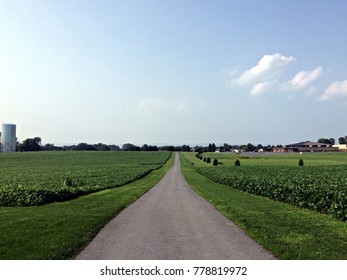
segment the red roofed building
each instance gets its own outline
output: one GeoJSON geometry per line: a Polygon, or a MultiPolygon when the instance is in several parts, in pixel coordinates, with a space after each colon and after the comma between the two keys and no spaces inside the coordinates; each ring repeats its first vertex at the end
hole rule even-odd
{"type": "Polygon", "coordinates": [[[284,147],[275,147],[273,148],[273,152],[337,152],[340,150],[336,147],[332,147],[332,145],[328,144],[315,142],[309,141],[304,141],[306,142],[301,142],[288,145],[284,147]]]}

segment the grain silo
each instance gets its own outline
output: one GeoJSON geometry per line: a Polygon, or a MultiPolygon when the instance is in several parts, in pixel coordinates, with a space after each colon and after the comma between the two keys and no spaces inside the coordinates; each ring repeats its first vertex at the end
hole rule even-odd
{"type": "Polygon", "coordinates": [[[4,152],[15,152],[16,150],[16,125],[12,124],[2,124],[1,144],[1,151],[4,152]]]}

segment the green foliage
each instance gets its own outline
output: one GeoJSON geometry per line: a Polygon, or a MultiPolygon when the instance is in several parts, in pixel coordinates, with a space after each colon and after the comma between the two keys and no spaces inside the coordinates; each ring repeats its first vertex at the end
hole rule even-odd
{"type": "Polygon", "coordinates": [[[144,176],[153,170],[160,168],[166,161],[171,154],[168,152],[41,152],[39,153],[12,153],[1,155],[0,168],[1,172],[0,183],[0,206],[23,206],[40,205],[48,203],[68,200],[83,195],[105,189],[117,187],[138,179],[144,176]]]}
{"type": "Polygon", "coordinates": [[[240,161],[237,159],[234,164],[236,166],[241,166],[240,161]]]}
{"type": "MultiPolygon", "coordinates": [[[[24,260],[32,259],[36,260],[65,259],[71,259],[85,247],[95,236],[104,225],[122,210],[133,202],[140,196],[146,192],[162,178],[172,165],[174,157],[170,157],[163,167],[153,171],[145,177],[120,187],[102,191],[83,196],[76,199],[62,202],[43,205],[39,207],[0,207],[0,259],[5,260],[11,260],[15,259],[24,260]]],[[[139,162],[143,161],[139,156],[139,162]]],[[[123,162],[122,157],[118,160],[123,162]]]]}
{"type": "MultiPolygon", "coordinates": [[[[190,165],[188,161],[195,161],[188,154],[184,154],[181,161],[181,168],[185,178],[195,191],[212,204],[228,218],[240,227],[258,243],[270,251],[279,259],[304,260],[347,260],[347,223],[333,218],[329,216],[276,201],[263,197],[249,194],[245,192],[224,185],[218,184],[201,175],[196,172],[195,166],[190,165]]],[[[231,161],[228,168],[240,172],[245,167],[239,168],[230,167],[231,161]]],[[[294,169],[301,170],[296,164],[297,160],[291,165],[296,165],[294,169]]],[[[209,167],[215,171],[220,170],[220,168],[215,168],[209,167]]],[[[323,157],[330,157],[327,153],[323,157]]],[[[318,159],[323,156],[317,155],[318,159]]]]}
{"type": "Polygon", "coordinates": [[[328,138],[330,139],[324,138],[320,138],[316,141],[319,143],[327,144],[330,145],[334,145],[335,143],[335,139],[333,138],[328,138]]]}
{"type": "Polygon", "coordinates": [[[321,213],[331,214],[332,216],[341,220],[347,220],[347,169],[344,164],[339,166],[322,166],[301,168],[295,167],[270,167],[260,166],[254,167],[250,166],[239,168],[222,167],[217,169],[208,167],[198,167],[197,172],[216,182],[253,194],[267,197],[271,199],[314,210],[321,213]]]}
{"type": "Polygon", "coordinates": [[[218,166],[218,161],[219,160],[215,159],[213,161],[213,166],[218,166]]]}
{"type": "Polygon", "coordinates": [[[339,140],[339,144],[347,144],[347,136],[343,136],[345,137],[339,137],[338,142],[339,140]]]}
{"type": "Polygon", "coordinates": [[[303,159],[300,159],[298,163],[300,167],[301,166],[304,166],[304,162],[303,159]]]}
{"type": "Polygon", "coordinates": [[[211,163],[211,159],[208,157],[206,161],[206,163],[211,163]]]}
{"type": "Polygon", "coordinates": [[[216,146],[213,142],[212,144],[210,143],[207,149],[208,152],[215,152],[216,150],[216,146]]]}
{"type": "MultiPolygon", "coordinates": [[[[248,154],[220,153],[204,153],[204,157],[210,157],[212,162],[214,158],[216,158],[227,166],[234,166],[235,160],[239,159],[243,167],[244,166],[298,166],[298,162],[301,157],[304,160],[305,166],[317,166],[336,165],[347,164],[347,158],[345,153],[306,153],[302,154],[296,153],[287,154],[277,153],[252,153],[248,154]]],[[[198,163],[198,166],[204,164],[198,163]]]]}
{"type": "Polygon", "coordinates": [[[36,137],[34,138],[29,138],[25,140],[21,143],[18,143],[18,145],[17,150],[26,152],[29,151],[40,151],[42,147],[41,146],[41,141],[42,141],[40,137],[36,137]]]}

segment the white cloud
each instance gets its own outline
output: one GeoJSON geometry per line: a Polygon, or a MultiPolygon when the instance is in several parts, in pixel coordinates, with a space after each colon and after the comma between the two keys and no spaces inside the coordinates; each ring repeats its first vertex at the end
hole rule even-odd
{"type": "Polygon", "coordinates": [[[274,84],[268,81],[267,82],[263,82],[253,85],[252,89],[250,93],[251,96],[258,96],[264,93],[269,90],[269,88],[274,84]]]}
{"type": "Polygon", "coordinates": [[[283,84],[279,87],[283,90],[288,91],[293,91],[300,90],[306,88],[314,81],[318,78],[320,77],[323,72],[323,68],[320,66],[318,67],[312,71],[301,71],[296,74],[293,79],[283,84]]]}
{"type": "Polygon", "coordinates": [[[232,79],[230,74],[229,76],[231,80],[227,83],[229,87],[233,87],[248,88],[251,96],[255,97],[271,91],[272,92],[280,91],[288,93],[296,91],[301,91],[305,92],[307,97],[311,97],[319,91],[314,85],[314,83],[323,73],[323,67],[319,66],[311,71],[307,71],[303,70],[296,73],[292,79],[288,81],[284,78],[286,69],[288,65],[296,61],[296,59],[292,56],[285,56],[278,53],[271,55],[264,55],[256,65],[235,77],[235,71],[231,71],[234,76],[232,79]]]}
{"type": "Polygon", "coordinates": [[[343,80],[345,81],[336,81],[331,84],[330,85],[325,91],[325,92],[323,95],[316,99],[318,101],[328,101],[336,98],[343,97],[347,97],[347,80],[343,80]]]}
{"type": "Polygon", "coordinates": [[[289,57],[284,56],[278,53],[271,55],[264,55],[259,61],[257,65],[247,70],[243,73],[237,78],[231,80],[230,85],[231,86],[235,85],[239,86],[243,86],[267,81],[276,79],[276,77],[282,68],[283,69],[287,65],[295,61],[295,58],[291,56],[289,57]]]}

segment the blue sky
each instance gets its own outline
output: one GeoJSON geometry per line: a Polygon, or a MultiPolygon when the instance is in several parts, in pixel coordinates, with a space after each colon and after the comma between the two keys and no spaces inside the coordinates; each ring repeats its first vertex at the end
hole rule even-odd
{"type": "Polygon", "coordinates": [[[40,136],[44,143],[69,144],[83,142],[93,143],[122,144],[128,142],[136,144],[166,143],[173,144],[217,143],[242,144],[250,142],[254,144],[284,144],[321,138],[336,138],[347,135],[347,54],[347,2],[342,0],[323,1],[319,0],[295,1],[278,0],[260,1],[235,0],[201,1],[104,1],[34,1],[0,0],[0,122],[17,123],[17,136],[20,141],[30,137],[40,136]]]}

